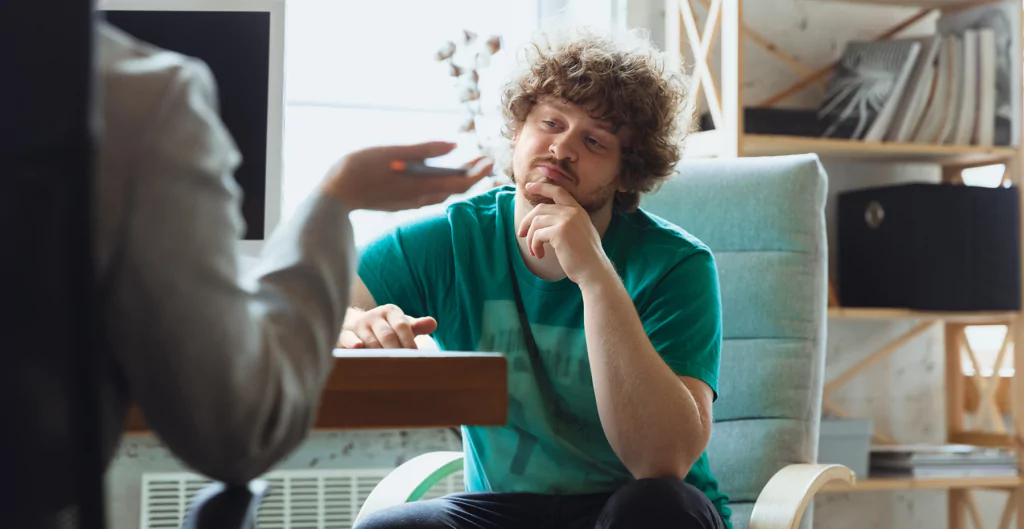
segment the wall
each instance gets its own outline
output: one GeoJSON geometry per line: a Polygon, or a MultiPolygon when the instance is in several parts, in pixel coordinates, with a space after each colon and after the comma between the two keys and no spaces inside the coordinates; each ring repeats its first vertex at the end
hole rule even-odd
{"type": "MultiPolygon", "coordinates": [[[[401,431],[313,432],[306,442],[275,468],[280,470],[307,469],[371,469],[394,468],[416,455],[439,450],[461,450],[461,443],[452,431],[443,429],[426,429],[401,431]]],[[[188,471],[180,461],[173,457],[155,437],[148,435],[132,435],[126,437],[120,445],[107,476],[108,524],[109,529],[137,529],[140,525],[140,487],[144,473],[188,471]]]]}
{"type": "MultiPolygon", "coordinates": [[[[885,360],[878,362],[838,391],[833,401],[855,415],[873,418],[879,427],[901,442],[945,442],[944,338],[941,326],[936,326],[885,360]]],[[[915,13],[916,9],[858,5],[839,2],[801,0],[760,0],[743,2],[745,24],[814,70],[838,58],[846,41],[857,39],[870,39],[915,13]]],[[[946,493],[942,491],[899,492],[847,493],[821,495],[815,499],[814,527],[818,529],[945,528],[947,521],[946,493]]],[[[822,161],[829,175],[829,197],[826,209],[830,250],[830,269],[835,270],[836,195],[846,190],[905,182],[939,182],[940,167],[930,164],[844,163],[826,159],[822,161]]],[[[916,322],[830,321],[828,329],[826,381],[913,327],[916,322]]],[[[743,44],[743,103],[752,107],[801,77],[747,38],[743,44]]],[[[647,29],[655,42],[664,49],[664,8],[660,0],[631,0],[628,12],[628,27],[647,29]]],[[[997,526],[1006,496],[998,492],[974,493],[987,528],[997,526]]],[[[816,108],[824,91],[817,85],[783,101],[781,107],[816,108]]],[[[921,34],[933,31],[935,16],[928,16],[909,28],[904,34],[921,34]]],[[[699,0],[691,0],[700,28],[706,13],[699,0]]],[[[710,60],[717,80],[719,50],[717,43],[710,60]]],[[[686,53],[688,66],[693,64],[692,56],[686,53]]]]}

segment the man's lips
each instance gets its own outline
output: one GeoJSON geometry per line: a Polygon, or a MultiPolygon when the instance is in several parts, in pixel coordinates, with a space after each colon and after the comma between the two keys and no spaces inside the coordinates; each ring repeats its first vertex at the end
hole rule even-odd
{"type": "Polygon", "coordinates": [[[570,183],[570,178],[560,170],[548,165],[541,165],[539,168],[542,174],[547,178],[555,182],[566,183],[570,183]]]}

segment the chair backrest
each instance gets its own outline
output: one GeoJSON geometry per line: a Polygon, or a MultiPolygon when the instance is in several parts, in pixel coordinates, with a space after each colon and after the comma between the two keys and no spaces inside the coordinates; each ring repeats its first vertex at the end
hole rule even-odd
{"type": "Polygon", "coordinates": [[[732,503],[734,528],[745,529],[754,500],[773,474],[788,464],[816,462],[822,392],[827,310],[827,246],[824,211],[828,178],[815,155],[685,161],[679,175],[643,201],[642,208],[684,228],[708,245],[716,257],[722,293],[724,338],[720,376],[719,398],[714,407],[715,424],[708,452],[711,468],[732,503]]]}

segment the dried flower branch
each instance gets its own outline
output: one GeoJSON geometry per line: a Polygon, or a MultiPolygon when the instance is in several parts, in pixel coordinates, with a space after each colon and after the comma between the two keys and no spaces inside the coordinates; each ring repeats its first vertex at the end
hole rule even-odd
{"type": "Polygon", "coordinates": [[[454,54],[456,50],[455,44],[449,41],[444,44],[438,51],[436,57],[438,61],[443,61],[451,58],[454,54]]]}
{"type": "Polygon", "coordinates": [[[452,41],[445,42],[438,50],[436,54],[436,61],[448,63],[448,74],[456,80],[457,93],[459,101],[467,113],[464,119],[459,126],[459,133],[476,132],[478,147],[482,152],[484,148],[481,142],[475,121],[477,116],[482,114],[480,101],[481,95],[479,85],[479,70],[490,65],[490,58],[502,48],[502,37],[497,35],[489,36],[482,44],[474,45],[478,40],[478,34],[468,29],[464,29],[461,49],[465,51],[464,55],[472,57],[472,61],[468,64],[456,64],[456,58],[461,47],[452,41]]]}

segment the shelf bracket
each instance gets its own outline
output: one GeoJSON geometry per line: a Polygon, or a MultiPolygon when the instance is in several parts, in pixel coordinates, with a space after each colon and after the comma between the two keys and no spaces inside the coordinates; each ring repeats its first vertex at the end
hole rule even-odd
{"type": "MultiPolygon", "coordinates": [[[[809,75],[813,73],[812,69],[792,56],[779,49],[777,45],[759,33],[751,29],[741,21],[740,28],[741,33],[770,54],[774,56],[795,73],[805,75],[809,75]]],[[[709,0],[697,0],[706,9],[710,9],[710,4],[709,0]]]]}
{"type": "MultiPolygon", "coordinates": [[[[960,336],[961,353],[965,352],[972,364],[974,373],[971,379],[972,383],[981,397],[979,403],[977,420],[982,431],[989,427],[998,434],[1005,434],[1006,430],[995,400],[995,391],[1000,383],[1000,377],[996,375],[987,380],[982,376],[980,364],[974,351],[967,338],[966,331],[967,326],[963,326],[960,336]]],[[[1008,325],[1006,334],[1000,348],[995,366],[996,371],[1006,353],[1009,344],[1012,340],[1010,329],[1008,325]]]]}
{"type": "Polygon", "coordinates": [[[1019,500],[1021,494],[1020,489],[1009,491],[1007,501],[1001,516],[998,528],[1001,529],[1009,529],[1015,514],[1018,500],[1019,500]]]}
{"type": "Polygon", "coordinates": [[[697,107],[697,103],[702,87],[713,122],[717,129],[725,126],[721,105],[708,62],[713,41],[719,25],[722,8],[722,0],[713,0],[708,9],[703,32],[698,31],[696,20],[690,0],[681,0],[680,5],[680,13],[685,29],[686,37],[693,52],[695,62],[690,93],[688,94],[683,115],[692,115],[697,107]]]}
{"type": "Polygon", "coordinates": [[[900,348],[908,342],[920,335],[937,323],[937,321],[928,321],[919,324],[910,330],[876,351],[872,353],[865,359],[852,366],[824,386],[824,394],[827,396],[834,391],[852,379],[858,374],[900,348]]]}

